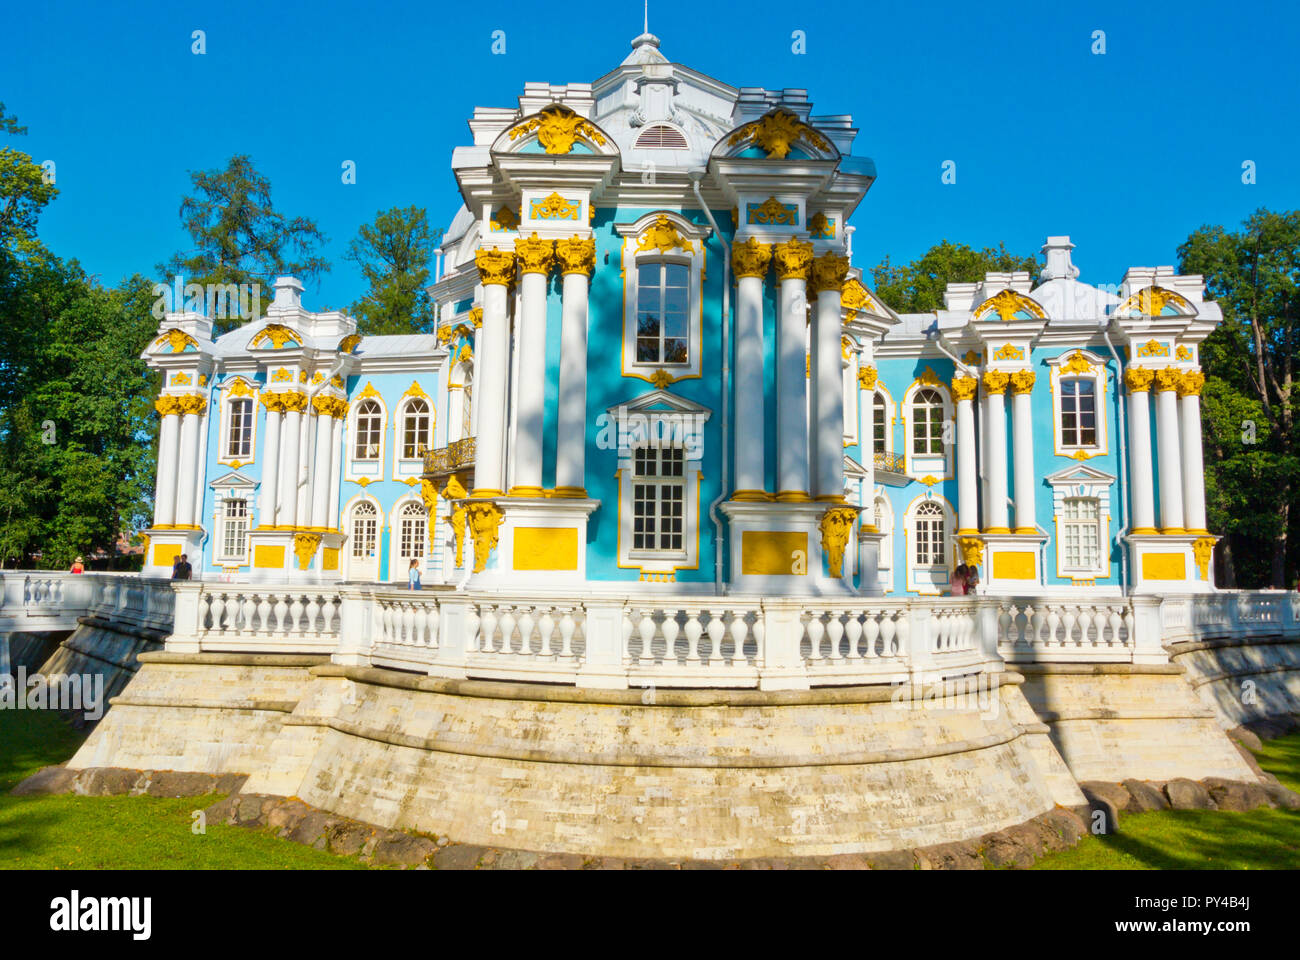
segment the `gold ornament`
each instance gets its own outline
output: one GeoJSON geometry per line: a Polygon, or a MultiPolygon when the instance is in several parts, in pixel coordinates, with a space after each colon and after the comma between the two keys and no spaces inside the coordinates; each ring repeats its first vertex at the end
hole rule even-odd
{"type": "Polygon", "coordinates": [[[929,386],[942,386],[943,383],[933,369],[927,365],[920,376],[914,382],[918,384],[929,386]]]}
{"type": "Polygon", "coordinates": [[[1168,346],[1153,339],[1138,347],[1137,352],[1137,357],[1165,357],[1169,356],[1169,350],[1168,346]]]}
{"type": "Polygon", "coordinates": [[[953,399],[958,402],[973,400],[978,386],[978,380],[973,377],[965,376],[957,376],[951,382],[953,399]]]}
{"type": "Polygon", "coordinates": [[[1206,380],[1203,373],[1199,371],[1183,372],[1178,388],[1178,392],[1179,396],[1185,396],[1192,395],[1199,396],[1206,380]]]}
{"type": "Polygon", "coordinates": [[[1154,375],[1152,370],[1145,368],[1129,368],[1124,375],[1125,383],[1131,393],[1149,391],[1154,375]]]}
{"type": "Polygon", "coordinates": [[[199,343],[193,338],[179,329],[174,328],[161,335],[154,343],[155,348],[166,344],[170,345],[172,353],[182,353],[187,346],[193,346],[197,351],[199,343]]]}
{"type": "Polygon", "coordinates": [[[828,252],[812,261],[812,289],[816,292],[824,292],[839,291],[843,286],[849,265],[848,257],[828,252]]]}
{"type": "Polygon", "coordinates": [[[653,225],[649,227],[641,238],[635,251],[640,252],[652,249],[658,249],[660,253],[666,253],[674,249],[679,249],[694,252],[694,246],[691,241],[682,236],[669,218],[665,214],[660,214],[653,225]]]}
{"type": "Polygon", "coordinates": [[[858,376],[859,385],[861,389],[870,391],[874,389],[878,381],[878,370],[873,366],[868,365],[859,367],[858,376]]]}
{"type": "Polygon", "coordinates": [[[499,527],[503,519],[503,512],[495,504],[487,502],[473,502],[467,508],[469,529],[474,542],[474,563],[473,572],[477,573],[482,572],[492,551],[496,546],[498,541],[499,527]]]}
{"type": "Polygon", "coordinates": [[[510,285],[514,278],[515,255],[513,251],[503,251],[494,247],[490,249],[483,248],[476,251],[475,262],[480,274],[480,280],[483,285],[510,285]]]}
{"type": "Polygon", "coordinates": [[[1139,291],[1131,296],[1116,310],[1116,314],[1134,314],[1153,317],[1159,316],[1167,305],[1174,305],[1193,313],[1190,303],[1182,296],[1170,290],[1156,286],[1152,286],[1139,291]]]}
{"type": "Polygon", "coordinates": [[[1166,367],[1155,371],[1155,389],[1158,392],[1171,391],[1177,390],[1181,381],[1181,373],[1176,368],[1166,367]]]}
{"type": "Polygon", "coordinates": [[[1081,353],[1075,352],[1061,368],[1062,372],[1068,374],[1087,374],[1092,373],[1093,369],[1088,360],[1081,353]]]}
{"type": "Polygon", "coordinates": [[[475,330],[480,329],[482,325],[483,311],[482,307],[474,307],[469,312],[469,319],[472,325],[475,330]]]}
{"type": "Polygon", "coordinates": [[[1038,305],[1028,298],[1010,289],[1004,289],[994,296],[985,301],[977,310],[977,316],[996,311],[1004,323],[1013,319],[1015,314],[1023,311],[1041,319],[1045,319],[1045,314],[1038,305]]]}
{"type": "Polygon", "coordinates": [[[579,273],[590,277],[595,267],[595,239],[575,236],[555,242],[555,255],[560,268],[561,275],[575,274],[579,273]]]}
{"type": "Polygon", "coordinates": [[[521,238],[516,241],[515,250],[521,275],[532,273],[547,275],[554,261],[554,241],[540,239],[535,231],[530,238],[521,238]]]}
{"type": "Polygon", "coordinates": [[[762,278],[766,275],[773,253],[771,245],[762,243],[756,237],[751,237],[745,241],[737,243],[732,247],[732,268],[737,278],[752,277],[762,278]]]}
{"type": "Polygon", "coordinates": [[[1035,372],[1030,370],[1019,370],[1010,375],[1011,390],[1013,395],[1027,394],[1031,392],[1035,382],[1036,376],[1035,372]]]}
{"type": "Polygon", "coordinates": [[[827,558],[830,575],[837,578],[842,576],[844,553],[857,512],[854,508],[838,506],[829,508],[819,522],[822,549],[827,558]]]}
{"type": "Polygon", "coordinates": [[[981,360],[981,356],[979,352],[970,349],[964,356],[963,359],[964,363],[969,366],[974,366],[979,364],[981,360]]]}
{"type": "Polygon", "coordinates": [[[506,206],[502,206],[489,221],[491,231],[513,231],[518,227],[519,217],[512,209],[506,206]]]}
{"type": "Polygon", "coordinates": [[[342,353],[349,354],[354,353],[357,347],[361,342],[362,338],[360,334],[354,333],[347,336],[342,339],[337,346],[337,350],[342,353]]]}
{"type": "Polygon", "coordinates": [[[1195,540],[1192,545],[1195,562],[1201,579],[1208,581],[1213,550],[1216,540],[1212,537],[1202,537],[1195,540]]]}
{"type": "Polygon", "coordinates": [[[1179,345],[1175,352],[1176,359],[1185,362],[1191,361],[1193,356],[1191,351],[1186,345],[1179,345]]]}
{"type": "Polygon", "coordinates": [[[441,494],[444,499],[451,503],[451,515],[446,521],[452,525],[455,543],[455,566],[459,569],[463,564],[463,548],[467,510],[463,500],[469,495],[457,476],[453,474],[449,479],[441,494]]]}
{"type": "Polygon", "coordinates": [[[826,216],[824,212],[818,212],[808,221],[808,229],[811,237],[822,239],[833,239],[835,231],[832,223],[826,216]]]}
{"type": "Polygon", "coordinates": [[[178,372],[171,377],[170,385],[175,386],[188,386],[192,385],[192,380],[191,376],[183,372],[178,372]]]}
{"type": "Polygon", "coordinates": [[[985,392],[989,394],[1002,394],[1006,389],[1009,379],[1009,375],[1001,371],[986,371],[983,375],[983,384],[985,392]]]}
{"type": "Polygon", "coordinates": [[[370,398],[377,398],[382,399],[380,392],[374,387],[372,382],[368,382],[363,389],[356,397],[358,400],[370,398]]]}
{"type": "Polygon", "coordinates": [[[767,200],[757,207],[749,204],[749,223],[756,223],[762,225],[783,225],[796,226],[797,209],[780,202],[774,196],[770,196],[767,200]]]}
{"type": "Polygon", "coordinates": [[[790,279],[807,279],[811,262],[813,258],[813,244],[793,238],[788,241],[774,245],[775,268],[778,280],[783,281],[790,279]]]}
{"type": "Polygon", "coordinates": [[[274,371],[270,379],[273,383],[284,382],[293,382],[293,373],[287,369],[282,367],[274,371]]]}
{"type": "Polygon", "coordinates": [[[961,551],[963,563],[968,566],[979,566],[983,564],[983,543],[979,538],[966,536],[958,538],[958,545],[961,551]]]}
{"type": "Polygon", "coordinates": [[[296,344],[301,343],[300,337],[291,328],[278,324],[269,324],[251,339],[249,346],[256,347],[270,339],[273,349],[282,349],[286,343],[292,341],[296,344]]]}
{"type": "Polygon", "coordinates": [[[574,203],[569,201],[555,191],[543,200],[531,200],[531,215],[533,219],[544,220],[578,220],[580,215],[580,203],[574,203]]]}
{"type": "Polygon", "coordinates": [[[665,389],[677,380],[676,378],[665,370],[661,369],[655,371],[649,378],[650,382],[659,389],[665,389]]]}
{"type": "Polygon", "coordinates": [[[993,355],[993,361],[1008,360],[1024,360],[1024,350],[1009,343],[999,348],[993,355]]]}
{"type": "Polygon", "coordinates": [[[570,152],[576,139],[580,137],[602,146],[606,143],[604,136],[588,121],[567,108],[556,105],[545,108],[538,114],[526,120],[510,131],[509,137],[512,142],[520,137],[536,131],[540,143],[548,154],[566,154],[570,152]]]}
{"type": "Polygon", "coordinates": [[[160,415],[164,417],[171,415],[175,415],[180,413],[179,404],[178,402],[179,398],[171,395],[161,395],[155,401],[155,408],[160,415]]]}
{"type": "Polygon", "coordinates": [[[293,549],[299,563],[300,570],[307,570],[314,555],[322,540],[321,533],[294,533],[293,538],[293,549]]]}
{"type": "Polygon", "coordinates": [[[228,382],[225,386],[225,392],[230,397],[253,396],[255,392],[246,381],[241,378],[237,378],[228,382]]]}
{"type": "Polygon", "coordinates": [[[841,293],[841,306],[845,309],[855,311],[868,310],[878,314],[882,312],[859,279],[852,278],[845,281],[841,293]]]}
{"type": "Polygon", "coordinates": [[[819,150],[829,151],[829,143],[817,131],[800,121],[793,112],[778,109],[736,131],[729,139],[729,144],[734,146],[751,139],[771,159],[784,159],[789,153],[794,143],[802,138],[819,150]]]}

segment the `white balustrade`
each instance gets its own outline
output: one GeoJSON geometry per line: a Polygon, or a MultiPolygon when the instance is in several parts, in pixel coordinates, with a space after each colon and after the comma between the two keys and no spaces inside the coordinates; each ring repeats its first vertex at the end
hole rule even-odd
{"type": "Polygon", "coordinates": [[[1063,602],[1044,597],[1001,599],[998,609],[999,652],[1008,660],[1028,661],[1038,659],[1063,662],[1075,659],[1082,661],[1123,661],[1131,657],[1134,644],[1134,616],[1131,603],[1123,598],[1092,603],[1063,602]]]}

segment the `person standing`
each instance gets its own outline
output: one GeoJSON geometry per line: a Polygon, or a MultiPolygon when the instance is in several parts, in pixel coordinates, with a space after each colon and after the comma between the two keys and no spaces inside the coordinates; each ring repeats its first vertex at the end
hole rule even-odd
{"type": "Polygon", "coordinates": [[[70,571],[73,574],[82,574],[85,570],[83,557],[77,556],[72,565],[70,571]]]}
{"type": "Polygon", "coordinates": [[[177,580],[187,580],[191,579],[192,573],[192,569],[191,565],[188,561],[186,554],[181,554],[174,566],[172,574],[172,579],[177,580]]]}
{"type": "Polygon", "coordinates": [[[408,585],[410,590],[421,590],[422,588],[419,566],[419,561],[412,557],[408,571],[408,585]]]}
{"type": "Polygon", "coordinates": [[[966,594],[967,590],[968,567],[964,564],[960,564],[953,572],[950,578],[950,591],[952,596],[962,596],[966,594]]]}

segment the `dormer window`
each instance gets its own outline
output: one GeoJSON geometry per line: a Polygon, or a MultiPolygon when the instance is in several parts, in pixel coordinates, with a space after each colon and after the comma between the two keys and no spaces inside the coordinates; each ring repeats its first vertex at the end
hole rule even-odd
{"type": "Polygon", "coordinates": [[[640,134],[635,142],[634,147],[642,149],[666,149],[683,150],[688,148],[688,143],[684,135],[678,130],[666,124],[654,124],[644,129],[640,134]]]}

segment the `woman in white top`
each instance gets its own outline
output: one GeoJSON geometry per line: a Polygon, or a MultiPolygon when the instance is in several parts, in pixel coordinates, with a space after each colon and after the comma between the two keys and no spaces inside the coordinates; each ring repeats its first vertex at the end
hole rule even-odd
{"type": "Polygon", "coordinates": [[[418,560],[414,558],[411,559],[408,571],[408,585],[410,590],[418,590],[422,589],[418,560]]]}

